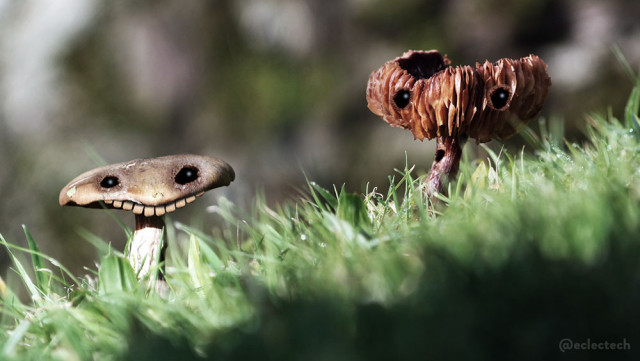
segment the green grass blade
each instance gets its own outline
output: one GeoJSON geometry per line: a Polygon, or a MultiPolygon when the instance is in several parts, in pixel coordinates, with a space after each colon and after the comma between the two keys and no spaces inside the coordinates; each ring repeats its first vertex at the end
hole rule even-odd
{"type": "Polygon", "coordinates": [[[190,243],[188,253],[188,265],[187,265],[190,277],[192,283],[194,288],[200,292],[203,286],[207,284],[207,279],[205,267],[203,265],[202,260],[202,256],[200,250],[200,244],[198,240],[193,233],[190,236],[190,243]]]}
{"type": "Polygon", "coordinates": [[[190,245],[189,252],[192,252],[191,244],[194,240],[198,243],[197,248],[197,253],[204,257],[205,261],[211,266],[214,271],[218,272],[224,270],[224,263],[223,259],[229,258],[229,252],[223,244],[219,244],[209,237],[204,234],[204,233],[193,228],[182,224],[176,224],[177,228],[187,233],[190,238],[190,245]],[[221,254],[220,256],[206,243],[209,243],[216,247],[221,254]]]}
{"type": "MultiPolygon", "coordinates": [[[[328,204],[332,209],[336,209],[337,205],[338,205],[338,201],[337,197],[333,195],[319,185],[314,182],[309,182],[315,195],[316,191],[324,200],[324,202],[318,198],[314,197],[317,205],[321,206],[323,204],[328,204]]],[[[323,206],[322,209],[326,209],[323,206]]]]}
{"type": "Polygon", "coordinates": [[[624,116],[626,128],[633,130],[636,138],[640,137],[640,125],[638,121],[638,117],[640,108],[640,77],[637,82],[635,87],[634,87],[625,107],[625,114],[624,116]]]}
{"type": "Polygon", "coordinates": [[[50,280],[51,282],[50,271],[45,268],[44,262],[39,249],[35,241],[25,225],[22,225],[23,230],[27,241],[29,249],[32,251],[31,256],[34,269],[35,277],[35,285],[40,289],[42,293],[49,294],[50,280]]]}
{"type": "Polygon", "coordinates": [[[97,167],[104,166],[108,164],[109,164],[96,150],[94,146],[88,143],[84,143],[84,148],[85,152],[95,165],[97,167]]]}
{"type": "MultiPolygon", "coordinates": [[[[0,297],[2,300],[2,306],[12,309],[17,309],[22,308],[23,305],[16,294],[9,288],[0,276],[0,297]]],[[[0,306],[0,311],[2,308],[0,306]]]]}
{"type": "Polygon", "coordinates": [[[18,326],[11,331],[9,336],[2,348],[2,353],[4,356],[11,357],[15,356],[17,346],[24,338],[31,325],[31,321],[24,319],[19,322],[18,326]]]}
{"type": "Polygon", "coordinates": [[[124,253],[112,248],[110,243],[105,241],[101,238],[95,234],[83,228],[78,228],[76,232],[85,240],[91,244],[96,250],[99,258],[101,258],[110,254],[114,254],[119,256],[124,257],[124,253]]]}
{"type": "Polygon", "coordinates": [[[125,258],[114,255],[109,255],[102,258],[99,273],[99,289],[101,294],[106,294],[116,292],[129,292],[137,288],[138,282],[133,270],[130,264],[125,258]]]}
{"type": "Polygon", "coordinates": [[[358,195],[349,193],[342,191],[338,199],[338,204],[336,213],[338,217],[348,222],[357,229],[359,229],[370,235],[372,231],[371,222],[368,216],[367,208],[362,198],[358,195]]]}
{"type": "Polygon", "coordinates": [[[638,77],[622,51],[622,50],[618,44],[615,44],[611,49],[614,55],[623,68],[625,72],[631,81],[634,82],[638,80],[638,77]]]}
{"type": "Polygon", "coordinates": [[[24,267],[12,251],[11,248],[18,248],[8,243],[0,234],[0,243],[5,246],[10,257],[16,269],[15,270],[26,287],[32,300],[38,302],[42,299],[43,295],[41,291],[32,280],[24,267]]]}
{"type": "Polygon", "coordinates": [[[7,249],[12,248],[10,249],[15,249],[28,254],[36,254],[40,257],[46,260],[54,266],[58,268],[68,277],[76,284],[80,284],[78,278],[73,275],[66,267],[61,264],[55,259],[40,252],[34,251],[28,248],[20,247],[7,242],[3,239],[0,234],[0,244],[4,245],[7,249]]]}

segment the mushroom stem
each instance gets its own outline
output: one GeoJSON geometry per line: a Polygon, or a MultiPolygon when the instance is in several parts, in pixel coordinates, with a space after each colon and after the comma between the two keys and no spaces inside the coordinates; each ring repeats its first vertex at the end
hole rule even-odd
{"type": "Polygon", "coordinates": [[[442,192],[446,183],[457,175],[458,169],[462,154],[462,147],[464,140],[457,137],[437,137],[435,157],[431,170],[427,179],[426,192],[432,205],[435,200],[435,194],[442,192]]]}
{"type": "MultiPolygon", "coordinates": [[[[164,260],[164,256],[166,245],[163,241],[163,229],[165,225],[162,216],[151,216],[147,217],[142,214],[135,214],[135,231],[129,247],[128,259],[134,271],[137,275],[138,279],[142,279],[149,274],[151,270],[164,260]]],[[[164,280],[163,273],[159,269],[157,280],[164,280]]]]}

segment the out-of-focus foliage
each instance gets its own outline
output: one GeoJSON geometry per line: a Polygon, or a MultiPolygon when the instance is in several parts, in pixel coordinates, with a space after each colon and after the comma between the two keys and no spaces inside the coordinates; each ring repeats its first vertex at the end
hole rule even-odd
{"type": "MultiPolygon", "coordinates": [[[[436,1],[402,0],[221,0],[186,3],[182,1],[0,0],[0,179],[0,231],[10,240],[24,242],[20,226],[26,223],[43,250],[64,261],[77,262],[72,270],[91,265],[96,253],[78,233],[87,230],[113,242],[114,248],[122,249],[126,238],[103,211],[58,208],[57,193],[68,180],[104,161],[111,163],[142,157],[188,152],[220,156],[233,165],[239,177],[229,188],[217,190],[174,216],[178,220],[197,218],[200,223],[215,227],[216,219],[202,211],[222,195],[240,204],[250,204],[256,189],[263,189],[269,203],[276,203],[304,183],[303,173],[325,187],[345,183],[348,191],[361,190],[367,182],[385,188],[387,175],[404,163],[405,153],[421,175],[431,164],[433,144],[413,141],[410,133],[391,128],[367,110],[364,95],[368,73],[408,49],[438,49],[449,55],[455,65],[537,53],[547,62],[554,83],[542,116],[562,115],[566,119],[564,133],[570,139],[583,138],[583,114],[593,111],[620,111],[631,86],[610,49],[616,43],[635,70],[640,62],[639,3],[632,1],[561,0],[527,1],[471,0],[436,1]]],[[[508,146],[518,150],[525,140],[515,137],[508,146]]],[[[131,225],[134,217],[123,212],[117,216],[131,225]]],[[[6,265],[7,255],[0,251],[0,260],[6,265]]],[[[480,148],[471,151],[484,155],[480,148]]]]}

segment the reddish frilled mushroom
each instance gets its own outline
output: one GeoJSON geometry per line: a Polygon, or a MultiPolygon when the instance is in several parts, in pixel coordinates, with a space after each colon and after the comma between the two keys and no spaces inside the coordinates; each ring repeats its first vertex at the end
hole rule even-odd
{"type": "MultiPolygon", "coordinates": [[[[127,252],[129,261],[140,279],[148,275],[156,263],[163,261],[166,247],[163,243],[162,237],[164,225],[163,216],[194,201],[208,190],[218,187],[229,185],[236,177],[231,165],[217,158],[195,155],[173,155],[158,158],[142,159],[100,167],[87,172],[75,178],[60,191],[59,200],[60,206],[77,206],[91,208],[109,208],[130,211],[135,214],[135,231],[127,252]]],[[[163,278],[161,271],[158,278],[163,278]]]]}
{"type": "Polygon", "coordinates": [[[436,50],[426,51],[408,51],[401,56],[386,63],[370,75],[367,88],[368,108],[393,126],[411,130],[415,139],[437,139],[435,159],[427,181],[427,192],[430,197],[442,191],[444,182],[456,176],[462,152],[461,146],[468,137],[474,138],[479,144],[495,138],[505,140],[517,132],[520,127],[539,114],[552,82],[546,71],[546,65],[539,57],[532,55],[517,60],[503,58],[494,63],[476,64],[475,68],[468,66],[450,67],[450,62],[446,55],[442,55],[436,50]]]}

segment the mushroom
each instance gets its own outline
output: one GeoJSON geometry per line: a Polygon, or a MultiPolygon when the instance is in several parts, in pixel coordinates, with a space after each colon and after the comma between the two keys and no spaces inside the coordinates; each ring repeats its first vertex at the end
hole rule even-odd
{"type": "Polygon", "coordinates": [[[470,66],[450,67],[450,60],[436,50],[424,51],[411,50],[385,64],[370,75],[366,94],[369,109],[393,126],[411,130],[415,139],[437,139],[435,158],[427,182],[426,193],[433,200],[433,194],[441,193],[445,182],[456,176],[462,152],[462,145],[468,137],[474,138],[478,143],[487,142],[495,138],[505,140],[517,132],[519,128],[538,115],[547,96],[551,81],[546,71],[546,65],[539,57],[532,55],[516,60],[504,58],[492,63],[476,64],[475,68],[470,66]]]}
{"type": "MultiPolygon", "coordinates": [[[[127,162],[103,166],[84,173],[74,179],[61,190],[59,200],[60,206],[77,206],[91,208],[107,208],[131,211],[135,214],[135,231],[127,253],[129,262],[140,279],[148,275],[156,263],[163,261],[166,247],[162,240],[164,224],[163,216],[194,201],[208,190],[218,187],[228,185],[235,179],[235,174],[231,166],[218,158],[186,154],[134,160],[127,162]]],[[[157,279],[163,279],[163,275],[160,271],[157,279]]]]}

